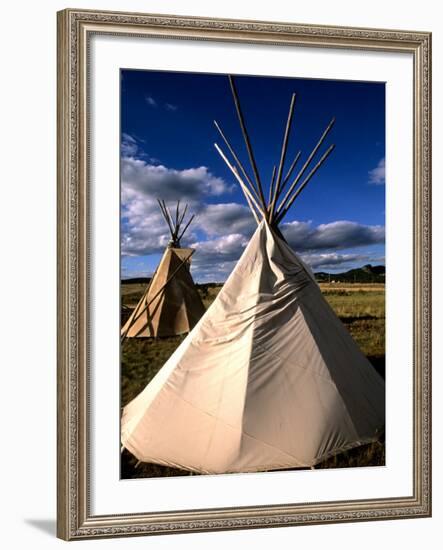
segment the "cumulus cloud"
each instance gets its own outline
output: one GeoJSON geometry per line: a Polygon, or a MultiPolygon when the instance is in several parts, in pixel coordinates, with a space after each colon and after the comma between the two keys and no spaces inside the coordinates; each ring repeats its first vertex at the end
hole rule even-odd
{"type": "MultiPolygon", "coordinates": [[[[291,222],[282,226],[283,233],[288,242],[314,270],[327,269],[335,270],[350,268],[354,264],[374,262],[374,258],[369,255],[361,253],[340,253],[336,250],[374,245],[384,242],[384,228],[380,226],[368,226],[348,221],[339,221],[314,227],[308,222],[291,222]]],[[[199,281],[223,281],[230,273],[246,247],[249,237],[245,235],[244,231],[190,244],[197,249],[194,258],[194,272],[199,281]]],[[[215,230],[219,230],[221,235],[228,225],[223,223],[223,210],[225,209],[228,219],[235,220],[233,226],[244,223],[243,212],[235,208],[229,209],[227,205],[220,205],[217,222],[211,227],[211,215],[208,222],[199,222],[201,226],[215,230]]],[[[248,228],[253,228],[255,223],[252,219],[248,228]]]]}
{"type": "Polygon", "coordinates": [[[122,133],[121,142],[121,158],[137,158],[151,163],[151,164],[160,162],[157,159],[151,157],[145,152],[144,147],[145,141],[139,138],[132,135],[126,133],[122,133]]]}
{"type": "MultiPolygon", "coordinates": [[[[222,224],[221,216],[217,211],[216,205],[208,205],[203,202],[212,197],[217,197],[232,190],[221,178],[216,177],[204,166],[180,170],[168,168],[162,165],[154,165],[142,159],[131,157],[123,157],[121,161],[122,236],[121,241],[122,255],[138,255],[159,252],[167,243],[170,237],[168,228],[159,210],[157,199],[163,199],[172,206],[178,199],[189,204],[188,214],[192,212],[198,214],[199,223],[193,223],[185,238],[191,240],[196,238],[194,232],[198,227],[207,228],[208,234],[214,234],[222,224]]],[[[228,205],[226,212],[239,208],[241,220],[237,220],[237,226],[231,215],[233,227],[246,231],[248,225],[246,209],[238,205],[228,205]]],[[[226,231],[226,223],[222,230],[226,231]]]]}
{"type": "Polygon", "coordinates": [[[225,261],[230,261],[237,260],[248,243],[248,239],[243,234],[230,234],[214,239],[192,243],[192,247],[196,250],[194,257],[194,263],[204,263],[206,266],[209,262],[213,263],[216,259],[225,261]]]}
{"type": "Polygon", "coordinates": [[[294,249],[300,251],[334,249],[343,249],[376,244],[384,243],[385,235],[385,227],[378,225],[370,226],[348,221],[338,221],[313,227],[310,222],[304,222],[294,221],[286,223],[281,226],[281,230],[287,241],[294,249]]]}
{"type": "Polygon", "coordinates": [[[234,261],[222,262],[205,266],[201,264],[191,264],[191,272],[195,281],[202,283],[208,282],[223,283],[227,278],[235,267],[237,260],[234,261]]]}
{"type": "Polygon", "coordinates": [[[368,180],[370,184],[379,185],[383,185],[385,182],[385,158],[382,158],[378,163],[376,167],[372,169],[368,172],[369,180],[368,180]]]}
{"type": "Polygon", "coordinates": [[[136,139],[132,136],[123,132],[121,142],[121,152],[122,156],[129,157],[135,156],[137,153],[139,148],[136,139]]]}
{"type": "MultiPolygon", "coordinates": [[[[233,269],[250,239],[241,234],[229,234],[222,237],[199,242],[191,242],[190,246],[196,249],[193,259],[193,272],[198,281],[207,282],[224,281],[233,269]]],[[[299,255],[313,270],[332,270],[349,269],[355,264],[374,263],[376,259],[370,255],[361,253],[317,252],[304,252],[299,255]]]]}
{"type": "MultiPolygon", "coordinates": [[[[155,163],[143,150],[143,142],[133,135],[122,134],[121,182],[122,198],[121,219],[121,250],[123,256],[139,256],[163,252],[170,239],[169,229],[160,211],[156,198],[163,199],[173,208],[178,199],[189,204],[188,217],[192,213],[197,214],[182,242],[182,246],[193,246],[196,250],[193,259],[193,272],[197,281],[224,281],[239,259],[256,227],[256,223],[248,207],[234,202],[219,203],[233,191],[234,187],[215,175],[204,165],[180,170],[155,163]],[[219,204],[212,204],[215,198],[219,204]]],[[[295,221],[282,224],[281,231],[292,248],[303,255],[304,260],[315,270],[345,268],[354,263],[368,263],[372,258],[360,253],[352,253],[352,249],[384,243],[385,227],[377,225],[371,226],[343,220],[315,226],[310,222],[295,221]],[[337,253],[345,248],[347,253],[337,253]]]]}
{"type": "Polygon", "coordinates": [[[170,237],[170,233],[157,205],[157,209],[152,202],[148,205],[134,201],[125,206],[123,212],[121,230],[121,254],[124,256],[137,256],[156,253],[161,253],[168,244],[170,237]]]}
{"type": "Polygon", "coordinates": [[[249,207],[236,203],[225,203],[221,204],[206,204],[199,212],[196,222],[197,226],[203,230],[208,236],[223,235],[228,230],[229,232],[246,236],[251,236],[256,226],[254,219],[249,207]]]}
{"type": "Polygon", "coordinates": [[[191,243],[191,245],[196,251],[193,257],[193,272],[199,281],[211,281],[215,282],[224,281],[232,270],[248,243],[249,239],[243,235],[234,233],[214,239],[191,243]]]}
{"type": "Polygon", "coordinates": [[[322,253],[318,254],[314,253],[310,254],[305,253],[300,255],[304,262],[308,264],[313,270],[328,269],[345,268],[347,264],[356,262],[361,263],[370,261],[371,257],[367,255],[357,254],[322,253]]]}
{"type": "Polygon", "coordinates": [[[181,170],[169,168],[163,165],[155,165],[140,159],[129,157],[123,157],[121,163],[122,201],[126,202],[136,195],[140,198],[158,198],[171,201],[179,199],[191,201],[199,200],[208,196],[218,196],[231,190],[222,178],[214,176],[207,167],[203,166],[181,170]]]}
{"type": "MultiPolygon", "coordinates": [[[[141,199],[136,195],[122,204],[121,243],[121,252],[122,256],[138,256],[163,252],[171,237],[168,226],[163,216],[155,199],[151,198],[141,199]]],[[[196,228],[192,222],[182,241],[182,246],[188,246],[190,242],[197,238],[195,231],[196,228]]],[[[190,215],[186,215],[184,223],[188,221],[190,215]]]]}

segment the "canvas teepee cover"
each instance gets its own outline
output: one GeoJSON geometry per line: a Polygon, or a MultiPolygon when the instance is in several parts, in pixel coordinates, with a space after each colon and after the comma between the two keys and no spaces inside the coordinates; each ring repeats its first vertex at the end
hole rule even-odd
{"type": "Polygon", "coordinates": [[[243,472],[311,466],[334,454],[372,440],[384,422],[384,384],[325,300],[311,274],[286,243],[274,234],[266,222],[262,222],[218,296],[199,323],[141,394],[125,407],[122,420],[122,444],[140,460],[206,473],[243,472]]]}
{"type": "Polygon", "coordinates": [[[190,265],[193,249],[179,247],[179,240],[190,223],[188,223],[180,237],[173,226],[170,246],[166,248],[156,271],[147,289],[121,331],[123,337],[127,338],[138,337],[157,337],[178,335],[189,332],[193,328],[205,311],[202,301],[193,281],[190,271],[190,265]]]}
{"type": "Polygon", "coordinates": [[[333,149],[329,148],[305,178],[301,178],[334,123],[333,119],[283,197],[283,191],[299,157],[299,152],[284,178],[282,174],[295,98],[294,93],[291,102],[278,170],[274,170],[266,203],[233,79],[229,79],[256,182],[250,178],[218,125],[218,129],[238,167],[232,166],[220,148],[216,147],[242,188],[258,226],[252,238],[219,294],[199,322],[143,391],[124,408],[121,426],[121,444],[141,461],[161,464],[203,473],[247,472],[312,466],[347,449],[375,440],[384,425],[384,382],[363,354],[324,298],[310,270],[285,242],[278,225],[292,203],[333,149]]]}

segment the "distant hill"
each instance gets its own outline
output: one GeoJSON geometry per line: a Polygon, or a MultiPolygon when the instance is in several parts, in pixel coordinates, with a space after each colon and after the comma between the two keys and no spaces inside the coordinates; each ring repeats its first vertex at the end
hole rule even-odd
{"type": "MultiPolygon", "coordinates": [[[[346,272],[338,273],[316,272],[315,277],[318,282],[327,282],[366,283],[385,283],[385,266],[381,265],[373,266],[370,263],[360,268],[352,269],[346,272]]],[[[151,279],[147,277],[137,277],[139,278],[122,279],[121,283],[124,285],[131,284],[148,284],[151,279]]],[[[196,286],[204,290],[216,287],[221,287],[223,283],[210,282],[208,283],[196,283],[196,286]]]]}
{"type": "Polygon", "coordinates": [[[150,280],[150,278],[146,277],[137,277],[139,278],[122,279],[121,282],[122,285],[131,284],[147,284],[150,280]]]}
{"type": "Polygon", "coordinates": [[[363,283],[385,283],[385,266],[381,265],[375,266],[368,264],[362,267],[354,269],[341,273],[336,273],[318,272],[314,274],[318,282],[329,282],[336,281],[334,282],[363,283]]]}
{"type": "MultiPolygon", "coordinates": [[[[138,277],[136,278],[121,279],[121,283],[123,285],[142,284],[147,284],[149,283],[151,278],[149,277],[138,277]]],[[[208,283],[196,283],[197,288],[198,287],[205,288],[211,288],[221,286],[223,285],[223,282],[218,283],[216,282],[210,282],[208,283]]]]}

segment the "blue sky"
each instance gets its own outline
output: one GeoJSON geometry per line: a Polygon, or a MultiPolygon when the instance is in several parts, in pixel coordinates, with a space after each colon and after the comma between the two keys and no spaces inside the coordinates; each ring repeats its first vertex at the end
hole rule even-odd
{"type": "MultiPolygon", "coordinates": [[[[155,199],[163,199],[172,207],[178,198],[189,203],[189,209],[197,215],[181,245],[196,248],[193,262],[193,276],[198,281],[224,281],[237,261],[256,226],[240,188],[213,146],[215,142],[224,146],[213,123],[214,118],[218,121],[245,166],[249,165],[227,77],[222,75],[121,70],[122,278],[151,275],[168,240],[168,231],[155,199]]],[[[316,159],[334,142],[335,149],[295,202],[280,227],[290,245],[317,271],[340,272],[369,263],[384,264],[385,188],[384,174],[385,140],[385,83],[373,83],[244,76],[235,76],[239,96],[261,177],[267,187],[274,164],[278,163],[283,134],[292,92],[297,94],[286,164],[287,168],[298,150],[302,151],[299,169],[333,116],[337,119],[316,159]]]]}

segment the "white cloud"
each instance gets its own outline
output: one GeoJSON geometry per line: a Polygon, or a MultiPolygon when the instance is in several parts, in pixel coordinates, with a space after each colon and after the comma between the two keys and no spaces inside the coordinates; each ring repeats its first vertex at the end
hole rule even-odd
{"type": "MultiPolygon", "coordinates": [[[[241,234],[230,234],[218,238],[199,242],[191,242],[190,246],[196,249],[193,259],[193,273],[197,280],[203,282],[215,282],[224,281],[233,269],[248,243],[250,239],[241,234]]],[[[368,254],[327,252],[322,253],[306,252],[299,255],[314,270],[332,270],[337,271],[350,269],[355,264],[361,265],[367,263],[377,263],[375,258],[368,254]]]]}
{"type": "Polygon", "coordinates": [[[128,134],[124,133],[123,132],[121,142],[121,154],[127,157],[131,157],[136,155],[138,151],[138,146],[137,142],[134,137],[128,134]]]}
{"type": "Polygon", "coordinates": [[[165,103],[165,108],[166,110],[174,112],[178,110],[178,106],[170,103],[165,103]]]}
{"type": "MultiPolygon", "coordinates": [[[[154,165],[144,160],[132,157],[123,157],[121,161],[122,234],[121,247],[123,255],[135,255],[148,254],[161,251],[167,243],[170,237],[168,228],[158,206],[157,199],[163,199],[173,208],[178,199],[189,204],[188,214],[185,219],[185,223],[191,213],[197,213],[203,211],[202,216],[197,218],[203,222],[206,218],[204,214],[205,210],[209,211],[208,224],[216,224],[216,216],[212,215],[213,220],[211,223],[211,205],[204,205],[203,201],[211,197],[219,196],[232,190],[223,180],[212,175],[208,168],[204,166],[182,170],[171,169],[161,165],[154,165]]],[[[198,226],[194,221],[187,233],[184,244],[190,239],[195,239],[193,232],[198,226]]]]}
{"type": "Polygon", "coordinates": [[[121,139],[121,154],[122,158],[135,158],[146,161],[151,163],[151,164],[160,162],[156,158],[151,157],[144,151],[144,147],[145,141],[137,137],[123,132],[121,139]]]}
{"type": "Polygon", "coordinates": [[[155,108],[158,106],[157,101],[151,96],[145,96],[145,99],[148,105],[155,108]]]}
{"type": "Polygon", "coordinates": [[[151,203],[148,205],[141,205],[136,202],[130,204],[123,212],[121,239],[121,252],[123,256],[139,256],[147,254],[161,253],[167,245],[170,238],[170,234],[165,221],[160,212],[158,206],[151,203]]]}
{"type": "Polygon", "coordinates": [[[231,272],[248,243],[249,239],[243,235],[234,233],[210,240],[190,243],[196,251],[193,257],[193,273],[199,281],[214,282],[224,281],[231,272]]]}
{"type": "Polygon", "coordinates": [[[223,235],[227,230],[232,233],[242,234],[247,236],[251,236],[256,226],[255,222],[249,207],[236,203],[225,203],[221,204],[210,204],[204,205],[198,214],[196,221],[196,225],[203,230],[208,236],[223,235]]]}
{"type": "MultiPolygon", "coordinates": [[[[235,265],[256,227],[255,222],[248,207],[234,202],[214,204],[207,202],[233,192],[233,187],[220,178],[213,175],[206,166],[195,167],[179,170],[153,163],[143,151],[137,138],[128,134],[122,134],[121,178],[122,200],[122,225],[121,248],[123,256],[138,256],[162,252],[170,239],[169,229],[158,207],[157,198],[165,200],[173,210],[178,199],[189,205],[185,223],[193,212],[196,216],[181,244],[195,247],[196,251],[193,260],[193,271],[198,281],[224,281],[235,265]]],[[[368,262],[370,258],[362,254],[337,254],[337,250],[349,249],[383,243],[385,235],[384,227],[378,225],[370,226],[344,220],[314,226],[309,222],[292,221],[281,225],[281,230],[291,247],[304,255],[305,260],[315,269],[322,269],[346,267],[349,263],[368,262]]]]}
{"type": "Polygon", "coordinates": [[[245,248],[248,242],[248,238],[241,234],[228,234],[215,239],[197,242],[192,243],[192,247],[196,249],[195,259],[199,261],[212,262],[215,256],[222,256],[225,261],[229,261],[236,260],[245,248]]]}
{"type": "Polygon", "coordinates": [[[368,172],[369,180],[369,184],[379,185],[383,185],[385,182],[385,158],[382,158],[378,163],[376,167],[372,169],[368,172]]]}
{"type": "Polygon", "coordinates": [[[308,254],[301,254],[301,258],[314,270],[325,269],[335,269],[340,268],[345,269],[349,263],[354,263],[356,262],[361,263],[370,261],[371,257],[367,255],[357,254],[322,253],[318,254],[308,254]]]}
{"type": "Polygon", "coordinates": [[[234,268],[237,261],[224,262],[220,262],[214,265],[212,264],[207,266],[200,264],[191,264],[191,271],[194,278],[197,282],[202,283],[208,282],[223,283],[227,278],[234,268]]]}
{"type": "Polygon", "coordinates": [[[200,200],[205,197],[212,196],[218,196],[230,191],[232,187],[228,186],[222,178],[216,177],[204,166],[180,170],[168,168],[163,165],[155,165],[140,159],[129,157],[123,157],[121,163],[122,199],[123,203],[137,195],[139,199],[156,198],[172,201],[179,199],[186,201],[200,200]]]}
{"type": "Polygon", "coordinates": [[[310,222],[303,222],[295,221],[282,224],[280,229],[288,242],[296,251],[300,251],[334,249],[342,249],[384,243],[385,237],[385,227],[378,225],[370,226],[343,220],[345,221],[338,221],[313,227],[310,222]]]}

